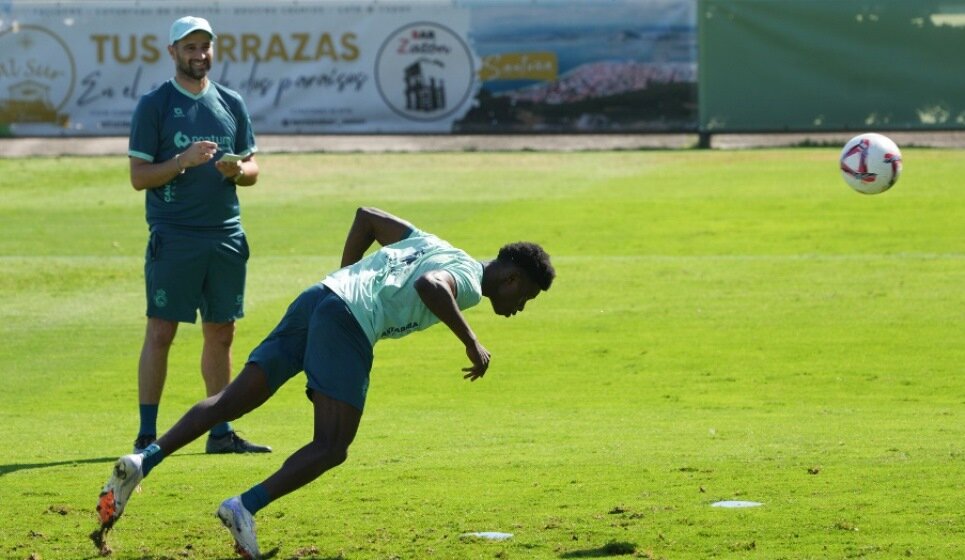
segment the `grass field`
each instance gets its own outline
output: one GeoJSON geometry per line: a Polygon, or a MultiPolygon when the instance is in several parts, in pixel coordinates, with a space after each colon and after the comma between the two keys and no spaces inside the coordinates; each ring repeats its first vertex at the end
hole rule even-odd
{"type": "MultiPolygon", "coordinates": [[[[233,357],[238,364],[275,324],[292,298],[335,266],[355,206],[376,205],[408,219],[485,259],[506,241],[540,241],[554,257],[559,277],[552,288],[511,320],[495,316],[486,302],[466,314],[494,360],[486,380],[470,384],[461,379],[465,351],[444,327],[378,345],[367,410],[347,464],[258,513],[261,548],[285,559],[558,558],[636,557],[678,559],[730,558],[791,559],[886,558],[948,559],[965,557],[965,209],[965,159],[961,151],[905,149],[905,176],[891,192],[871,197],[852,193],[836,174],[836,148],[802,148],[732,152],[488,153],[260,156],[262,181],[242,194],[243,218],[251,244],[246,318],[239,325],[233,357]],[[756,500],[764,506],[736,511],[709,507],[716,500],[756,500]],[[492,542],[462,536],[479,530],[514,533],[508,541],[492,542]]],[[[137,426],[135,367],[143,334],[143,197],[129,187],[125,157],[0,160],[0,475],[0,558],[49,560],[96,557],[87,535],[96,527],[94,501],[117,456],[129,451],[137,426]]],[[[199,441],[168,460],[145,481],[109,538],[116,559],[233,558],[230,539],[213,514],[219,502],[267,476],[311,436],[311,410],[298,377],[263,407],[234,424],[247,436],[276,448],[271,456],[206,456],[199,441]]],[[[167,427],[201,396],[198,326],[184,325],[174,346],[160,424],[167,427]]]]}

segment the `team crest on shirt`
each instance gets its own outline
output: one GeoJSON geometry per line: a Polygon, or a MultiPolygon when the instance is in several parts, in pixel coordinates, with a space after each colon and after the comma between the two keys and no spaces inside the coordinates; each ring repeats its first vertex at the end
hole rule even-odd
{"type": "Polygon", "coordinates": [[[182,108],[180,107],[175,107],[174,110],[174,118],[182,118],[185,116],[182,108]]]}
{"type": "Polygon", "coordinates": [[[181,131],[178,131],[174,136],[174,142],[177,148],[185,148],[191,145],[192,142],[189,136],[185,134],[181,131]]]}

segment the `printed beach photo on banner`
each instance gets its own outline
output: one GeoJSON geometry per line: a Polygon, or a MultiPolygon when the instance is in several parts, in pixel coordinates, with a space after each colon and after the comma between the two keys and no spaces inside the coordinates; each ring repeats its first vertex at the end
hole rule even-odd
{"type": "Polygon", "coordinates": [[[689,0],[618,1],[597,5],[583,3],[568,10],[564,2],[524,3],[495,3],[479,0],[468,2],[472,15],[472,45],[481,58],[481,87],[472,111],[456,124],[456,131],[628,132],[633,131],[696,130],[698,121],[697,100],[697,49],[696,2],[689,0]]]}

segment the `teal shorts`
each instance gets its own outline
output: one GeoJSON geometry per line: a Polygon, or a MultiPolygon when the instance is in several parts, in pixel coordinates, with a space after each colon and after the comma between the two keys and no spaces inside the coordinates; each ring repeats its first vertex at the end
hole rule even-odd
{"type": "Polygon", "coordinates": [[[301,371],[306,371],[309,399],[313,390],[363,411],[369,383],[369,378],[373,360],[373,348],[356,320],[342,299],[325,286],[319,283],[307,289],[295,299],[278,325],[248,358],[248,363],[255,363],[266,373],[271,394],[301,371]]]}
{"type": "Polygon", "coordinates": [[[145,257],[145,276],[148,317],[180,322],[195,323],[200,309],[202,321],[212,323],[228,323],[244,316],[244,292],[249,248],[243,231],[214,235],[202,233],[161,231],[151,231],[145,257]]]}

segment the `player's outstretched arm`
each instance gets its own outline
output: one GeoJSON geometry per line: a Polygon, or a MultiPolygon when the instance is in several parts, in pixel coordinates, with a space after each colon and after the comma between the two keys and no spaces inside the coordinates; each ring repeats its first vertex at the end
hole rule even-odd
{"type": "Polygon", "coordinates": [[[479,341],[459,309],[456,299],[457,292],[454,279],[451,274],[443,270],[434,270],[424,274],[417,279],[414,286],[421,299],[432,313],[454,333],[465,346],[467,355],[472,363],[470,367],[463,368],[465,378],[474,381],[484,375],[489,366],[491,356],[489,352],[479,341]]]}
{"type": "Polygon", "coordinates": [[[349,230],[343,251],[341,266],[344,267],[359,262],[373,242],[377,241],[382,245],[388,245],[404,239],[415,228],[412,224],[396,216],[376,208],[368,207],[359,207],[356,212],[354,220],[349,230]]]}

